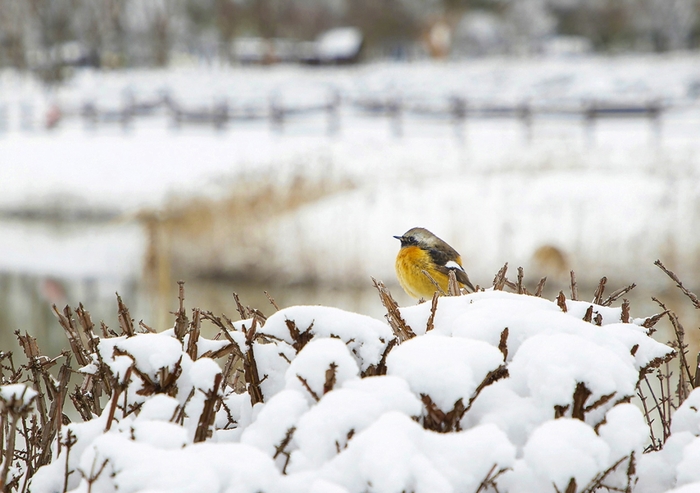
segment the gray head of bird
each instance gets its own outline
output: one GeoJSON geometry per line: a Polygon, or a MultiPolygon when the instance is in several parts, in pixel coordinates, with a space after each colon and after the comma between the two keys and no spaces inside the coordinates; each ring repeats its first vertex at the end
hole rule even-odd
{"type": "Polygon", "coordinates": [[[402,247],[415,245],[416,246],[420,246],[429,247],[437,245],[441,240],[425,228],[416,227],[409,230],[401,236],[394,236],[394,238],[399,239],[402,247]]]}

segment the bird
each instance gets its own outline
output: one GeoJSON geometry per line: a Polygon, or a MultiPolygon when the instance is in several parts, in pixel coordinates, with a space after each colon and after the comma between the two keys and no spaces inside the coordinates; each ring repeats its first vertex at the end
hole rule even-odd
{"type": "Polygon", "coordinates": [[[443,292],[448,292],[449,271],[454,272],[457,280],[460,284],[472,291],[476,291],[463,267],[459,253],[447,243],[424,228],[418,227],[409,230],[401,236],[393,236],[401,242],[401,247],[396,258],[395,266],[398,279],[401,286],[408,295],[417,299],[426,299],[431,298],[437,289],[431,278],[437,283],[443,292]]]}

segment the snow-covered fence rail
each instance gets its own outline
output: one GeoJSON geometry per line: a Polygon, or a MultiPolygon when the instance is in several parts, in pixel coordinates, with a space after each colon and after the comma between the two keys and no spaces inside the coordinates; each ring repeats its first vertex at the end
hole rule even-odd
{"type": "MultiPolygon", "coordinates": [[[[104,104],[97,100],[86,101],[77,108],[53,104],[40,116],[38,106],[23,104],[19,107],[20,130],[32,130],[40,125],[51,130],[69,120],[82,119],[88,128],[96,128],[103,125],[118,124],[127,128],[138,119],[160,115],[169,121],[174,128],[190,125],[208,126],[219,131],[231,123],[240,122],[268,121],[272,130],[280,131],[300,117],[326,116],[326,132],[332,134],[340,129],[343,116],[350,114],[358,118],[383,117],[390,121],[392,132],[401,136],[404,122],[411,118],[424,120],[447,121],[459,127],[468,120],[492,118],[518,119],[529,131],[535,118],[542,119],[565,116],[579,117],[585,125],[592,126],[599,120],[614,118],[647,119],[656,131],[660,128],[662,116],[674,110],[686,108],[670,103],[664,103],[657,99],[634,101],[596,100],[586,99],[561,102],[533,102],[529,100],[503,102],[496,100],[470,100],[460,95],[452,95],[427,101],[395,95],[364,97],[342,96],[338,90],[329,90],[325,95],[321,95],[311,103],[286,101],[276,93],[270,94],[266,99],[238,102],[222,96],[209,103],[192,103],[164,91],[149,99],[138,99],[129,92],[120,104],[104,104]]],[[[0,106],[0,133],[11,129],[10,112],[7,103],[0,106]]]]}

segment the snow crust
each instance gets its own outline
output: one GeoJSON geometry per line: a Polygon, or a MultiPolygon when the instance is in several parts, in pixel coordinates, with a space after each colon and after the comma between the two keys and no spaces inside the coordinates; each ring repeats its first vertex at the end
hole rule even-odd
{"type": "MultiPolygon", "coordinates": [[[[253,320],[238,321],[229,335],[247,360],[256,360],[263,402],[256,401],[251,385],[240,394],[225,386],[215,390],[221,401],[208,439],[195,443],[195,430],[221,370],[217,363],[203,356],[193,362],[172,332],[101,339],[98,350],[105,366],[127,386],[126,401],[139,409],[126,414],[120,404],[109,427],[106,412],[85,423],[72,423],[62,428],[62,441],[69,433],[77,440],[69,455],[54,444],[54,460],[36,473],[30,489],[37,493],[62,491],[64,470],[71,470],[68,492],[163,491],[182,493],[199,491],[313,493],[317,492],[360,493],[447,493],[478,490],[512,492],[565,491],[573,480],[580,492],[603,476],[605,486],[625,491],[629,461],[636,461],[635,492],[693,491],[700,483],[700,424],[697,389],[677,412],[672,435],[660,451],[645,453],[650,431],[639,408],[630,402],[641,370],[673,350],[647,336],[643,326],[620,322],[619,309],[594,306],[604,325],[598,326],[579,319],[584,303],[563,313],[555,302],[529,296],[488,291],[457,297],[440,297],[432,331],[426,332],[431,303],[401,308],[401,314],[418,336],[398,344],[389,326],[380,321],[329,307],[300,306],[278,311],[252,333],[253,320]],[[583,385],[588,393],[577,412],[575,395],[583,385]],[[430,423],[442,419],[452,424],[438,433],[430,423]],[[177,387],[167,387],[167,374],[178,372],[177,387]]],[[[202,347],[222,347],[205,339],[202,347]]],[[[0,395],[18,392],[3,386],[0,395]]]]}

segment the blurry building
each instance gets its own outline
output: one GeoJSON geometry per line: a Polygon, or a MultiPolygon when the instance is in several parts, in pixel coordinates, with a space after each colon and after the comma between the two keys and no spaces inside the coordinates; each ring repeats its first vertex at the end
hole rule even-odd
{"type": "Polygon", "coordinates": [[[266,39],[258,37],[243,37],[237,38],[232,41],[234,59],[243,64],[300,63],[316,65],[356,63],[360,58],[364,42],[364,36],[359,29],[352,27],[344,27],[331,29],[322,33],[313,41],[298,41],[290,39],[266,39]]]}

